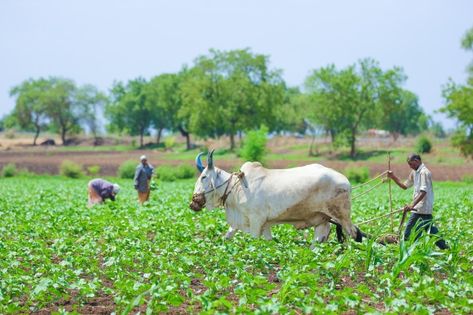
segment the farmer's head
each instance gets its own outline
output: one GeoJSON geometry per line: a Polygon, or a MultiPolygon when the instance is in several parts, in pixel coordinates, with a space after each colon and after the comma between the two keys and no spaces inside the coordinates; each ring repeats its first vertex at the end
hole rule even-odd
{"type": "Polygon", "coordinates": [[[147,159],[146,155],[142,155],[140,158],[141,163],[144,165],[148,164],[147,163],[147,159]]]}
{"type": "Polygon", "coordinates": [[[414,154],[410,154],[407,158],[407,162],[411,169],[416,170],[417,170],[422,163],[422,161],[420,155],[416,154],[412,153],[414,154]]]}

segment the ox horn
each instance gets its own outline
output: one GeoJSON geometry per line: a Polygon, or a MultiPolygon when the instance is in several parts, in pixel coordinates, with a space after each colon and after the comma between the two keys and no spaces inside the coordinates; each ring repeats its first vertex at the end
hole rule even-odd
{"type": "Polygon", "coordinates": [[[200,173],[202,173],[205,167],[203,165],[201,160],[201,156],[205,153],[201,152],[197,155],[197,156],[195,160],[197,169],[198,169],[200,173]]]}
{"type": "Polygon", "coordinates": [[[207,168],[209,169],[213,168],[213,154],[215,150],[214,148],[213,150],[212,150],[208,153],[207,162],[207,168]]]}

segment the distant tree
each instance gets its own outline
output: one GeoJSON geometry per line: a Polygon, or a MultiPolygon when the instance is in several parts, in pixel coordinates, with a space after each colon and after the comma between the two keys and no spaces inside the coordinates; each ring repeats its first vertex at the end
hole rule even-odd
{"type": "Polygon", "coordinates": [[[305,134],[306,127],[304,120],[308,115],[309,100],[307,95],[300,92],[299,88],[286,88],[284,95],[284,100],[281,106],[276,106],[274,111],[275,120],[273,124],[273,131],[279,132],[286,131],[296,132],[301,134],[305,134]]]}
{"type": "Polygon", "coordinates": [[[140,147],[144,146],[143,139],[144,135],[148,132],[151,126],[153,114],[149,107],[146,104],[146,95],[145,91],[146,81],[141,78],[129,81],[126,85],[120,82],[114,84],[111,93],[111,101],[106,105],[105,114],[109,121],[109,130],[123,132],[133,136],[136,135],[140,135],[140,147]]]}
{"type": "Polygon", "coordinates": [[[20,128],[26,130],[33,130],[35,134],[33,141],[33,145],[36,145],[37,139],[41,131],[45,126],[48,119],[48,99],[47,95],[52,87],[51,81],[41,78],[36,80],[30,79],[25,81],[11,89],[10,94],[11,96],[16,97],[15,106],[12,115],[20,128]]]}
{"type": "Polygon", "coordinates": [[[104,107],[107,102],[107,96],[103,93],[98,90],[95,86],[91,85],[85,85],[79,88],[78,88],[75,94],[75,99],[77,114],[81,123],[87,127],[94,137],[95,141],[94,143],[97,144],[98,142],[98,134],[100,126],[100,122],[99,119],[101,111],[104,107]]]}
{"type": "Polygon", "coordinates": [[[423,111],[418,102],[418,97],[413,93],[400,87],[405,80],[405,76],[400,69],[396,68],[391,70],[386,71],[381,88],[379,104],[380,111],[378,114],[380,128],[389,131],[395,142],[400,135],[414,134],[418,133],[421,127],[418,120],[423,116],[423,111]]]}
{"type": "Polygon", "coordinates": [[[181,105],[180,90],[180,79],[178,74],[162,74],[151,79],[149,83],[145,86],[146,100],[146,107],[152,112],[152,124],[157,132],[156,141],[159,146],[161,138],[163,129],[175,129],[176,123],[176,115],[181,105]]]}
{"type": "MultiPolygon", "coordinates": [[[[462,39],[462,40],[461,44],[464,49],[468,51],[473,51],[473,27],[467,31],[462,39]]],[[[473,77],[473,61],[469,63],[468,70],[470,74],[470,77],[473,77]]]]}
{"type": "Polygon", "coordinates": [[[215,50],[211,50],[208,56],[202,56],[197,58],[193,67],[187,73],[181,87],[182,95],[182,108],[180,112],[181,117],[187,117],[189,122],[189,128],[198,135],[204,137],[217,137],[223,135],[229,135],[231,149],[235,148],[235,135],[239,131],[257,128],[262,124],[267,125],[270,130],[274,130],[275,116],[276,110],[284,101],[285,85],[278,70],[270,70],[268,65],[269,61],[268,57],[251,53],[248,49],[223,52],[215,50]]]}
{"type": "MultiPolygon", "coordinates": [[[[468,70],[470,75],[465,85],[459,85],[450,80],[443,88],[443,96],[445,100],[445,106],[440,111],[457,120],[459,124],[459,128],[452,137],[452,142],[454,146],[458,147],[465,156],[473,157],[473,61],[469,66],[468,70]]],[[[473,51],[473,26],[465,34],[462,40],[462,47],[466,50],[473,51]]]]}
{"type": "Polygon", "coordinates": [[[430,127],[430,129],[434,136],[438,138],[444,138],[446,137],[446,133],[441,123],[440,122],[432,121],[432,123],[430,127]]]}
{"type": "Polygon", "coordinates": [[[454,145],[460,148],[461,152],[466,156],[473,156],[473,77],[468,80],[467,85],[458,85],[451,81],[443,88],[443,94],[446,104],[440,111],[445,113],[450,117],[458,120],[460,127],[455,134],[452,139],[454,145]]]}
{"type": "Polygon", "coordinates": [[[46,114],[50,119],[53,129],[59,132],[63,145],[67,145],[67,140],[66,138],[69,133],[74,133],[80,131],[79,118],[76,108],[76,103],[75,98],[76,88],[75,84],[72,80],[54,77],[48,79],[50,86],[45,94],[46,114]]]}
{"type": "Polygon", "coordinates": [[[383,72],[380,68],[377,62],[371,59],[364,59],[353,65],[341,70],[337,70],[334,65],[329,66],[315,71],[307,78],[305,86],[312,99],[312,110],[315,114],[317,122],[331,133],[333,141],[339,139],[350,144],[350,157],[356,156],[356,137],[359,130],[375,119],[376,109],[380,99],[381,90],[381,86],[383,82],[383,72]]]}

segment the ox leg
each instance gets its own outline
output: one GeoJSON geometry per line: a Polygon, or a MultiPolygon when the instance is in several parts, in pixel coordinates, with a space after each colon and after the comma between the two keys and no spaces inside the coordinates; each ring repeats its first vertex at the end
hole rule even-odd
{"type": "Polygon", "coordinates": [[[264,238],[269,241],[270,240],[272,240],[271,225],[269,224],[267,224],[263,226],[262,233],[264,238]]]}
{"type": "Polygon", "coordinates": [[[252,236],[256,238],[260,237],[261,236],[262,228],[262,223],[256,220],[253,220],[255,221],[250,223],[250,227],[249,231],[252,236]]]}
{"type": "Polygon", "coordinates": [[[230,227],[225,236],[225,237],[227,240],[231,239],[235,235],[238,230],[237,228],[234,228],[230,226],[230,227]]]}
{"type": "Polygon", "coordinates": [[[321,243],[327,241],[330,233],[330,223],[328,222],[320,224],[319,225],[315,227],[314,236],[314,240],[311,246],[311,248],[314,248],[316,242],[321,243]]]}

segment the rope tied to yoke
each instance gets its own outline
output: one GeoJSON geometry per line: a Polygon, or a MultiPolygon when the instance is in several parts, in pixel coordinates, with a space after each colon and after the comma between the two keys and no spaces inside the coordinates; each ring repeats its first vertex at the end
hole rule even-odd
{"type": "MultiPolygon", "coordinates": [[[[383,184],[383,182],[384,184],[386,179],[382,179],[382,181],[381,182],[376,184],[363,192],[360,193],[352,197],[352,201],[353,200],[364,195],[383,184]]],[[[352,191],[353,190],[366,185],[374,181],[387,174],[388,173],[388,169],[377,176],[370,180],[362,184],[352,187],[352,191]]]]}

